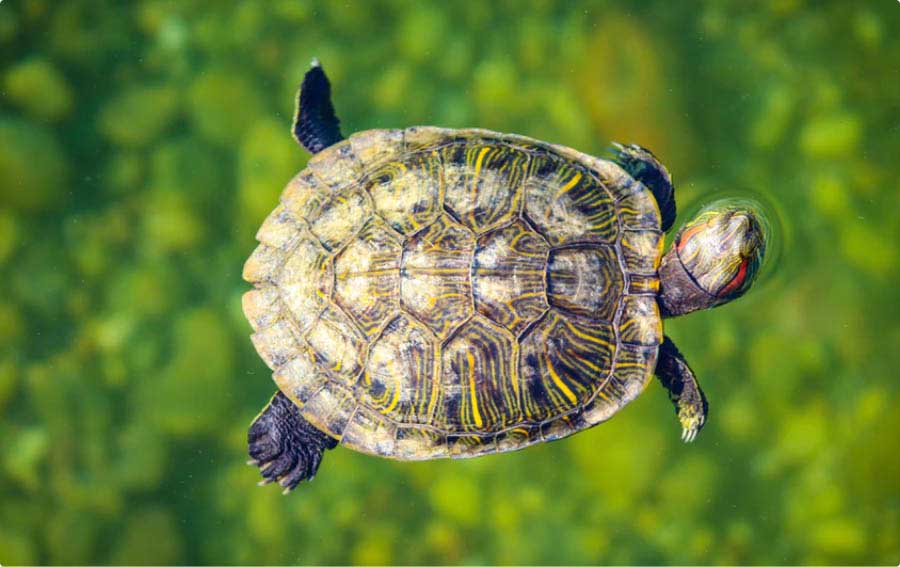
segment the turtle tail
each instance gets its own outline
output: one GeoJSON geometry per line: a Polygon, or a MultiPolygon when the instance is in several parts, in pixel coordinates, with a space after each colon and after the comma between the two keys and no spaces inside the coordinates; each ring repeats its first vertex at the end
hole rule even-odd
{"type": "Polygon", "coordinates": [[[321,462],[325,450],[334,448],[338,442],[315,427],[302,417],[297,406],[279,391],[273,397],[264,410],[258,415],[249,428],[248,435],[249,454],[252,459],[247,463],[258,467],[263,477],[261,485],[277,481],[284,489],[285,495],[293,490],[301,481],[313,479],[321,462]]]}

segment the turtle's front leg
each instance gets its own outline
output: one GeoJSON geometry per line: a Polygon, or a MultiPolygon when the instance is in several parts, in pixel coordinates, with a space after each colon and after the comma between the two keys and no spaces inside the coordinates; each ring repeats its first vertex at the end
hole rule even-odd
{"type": "Polygon", "coordinates": [[[676,413],[683,429],[682,438],[686,442],[692,442],[706,421],[708,407],[706,398],[697,381],[695,376],[682,355],[670,339],[666,336],[660,347],[656,370],[656,375],[667,392],[675,407],[676,413]]]}

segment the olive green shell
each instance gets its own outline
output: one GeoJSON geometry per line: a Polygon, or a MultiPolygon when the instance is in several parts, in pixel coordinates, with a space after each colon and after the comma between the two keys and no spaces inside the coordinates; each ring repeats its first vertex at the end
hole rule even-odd
{"type": "Polygon", "coordinates": [[[650,191],[613,162],[528,138],[482,130],[419,129],[363,131],[315,155],[286,188],[278,205],[256,235],[261,243],[244,267],[244,278],[256,286],[243,297],[243,308],[254,330],[253,344],[274,373],[275,381],[308,421],[353,450],[400,459],[463,457],[518,449],[534,443],[559,438],[606,420],[643,390],[653,371],[662,334],[656,298],[662,241],[659,209],[650,191]]]}

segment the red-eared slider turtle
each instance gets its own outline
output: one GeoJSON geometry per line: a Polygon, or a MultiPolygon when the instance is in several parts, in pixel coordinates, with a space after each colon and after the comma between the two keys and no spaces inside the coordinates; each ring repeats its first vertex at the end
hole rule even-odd
{"type": "Polygon", "coordinates": [[[325,450],[340,444],[363,453],[404,460],[475,456],[512,450],[564,437],[607,420],[638,395],[655,374],[671,397],[686,441],[692,441],[706,420],[707,401],[685,359],[662,331],[662,319],[722,304],[744,294],[755,278],[765,251],[760,219],[747,207],[728,205],[709,206],[682,228],[663,257],[663,238],[675,219],[674,189],[667,171],[650,152],[636,145],[616,145],[609,160],[526,137],[477,129],[408,128],[404,130],[367,130],[342,139],[330,98],[330,84],[316,62],[302,83],[293,131],[297,140],[315,156],[287,186],[279,204],[258,231],[259,246],[246,263],[243,275],[255,288],[243,297],[243,309],[253,328],[253,344],[272,371],[279,390],[249,428],[249,453],[267,482],[277,480],[287,490],[314,476],[325,450]]]}

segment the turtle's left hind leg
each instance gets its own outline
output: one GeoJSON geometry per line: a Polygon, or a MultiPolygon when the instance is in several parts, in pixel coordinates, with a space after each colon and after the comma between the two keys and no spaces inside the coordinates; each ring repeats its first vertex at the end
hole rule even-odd
{"type": "Polygon", "coordinates": [[[248,434],[249,454],[252,460],[248,463],[258,466],[264,479],[261,484],[278,481],[286,493],[291,492],[302,480],[311,480],[315,475],[323,456],[324,451],[336,447],[337,441],[313,426],[302,417],[296,405],[282,393],[277,392],[267,406],[256,418],[251,425],[248,434]]]}
{"type": "Polygon", "coordinates": [[[310,69],[305,75],[297,99],[297,106],[292,131],[296,140],[311,153],[315,154],[343,139],[331,99],[331,91],[330,84],[323,70],[318,61],[314,59],[310,69]]]}

